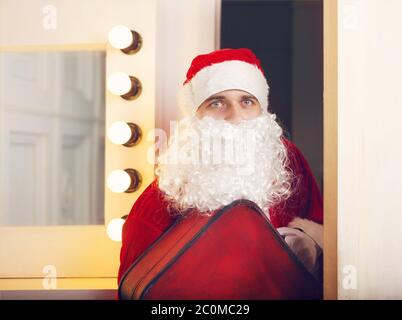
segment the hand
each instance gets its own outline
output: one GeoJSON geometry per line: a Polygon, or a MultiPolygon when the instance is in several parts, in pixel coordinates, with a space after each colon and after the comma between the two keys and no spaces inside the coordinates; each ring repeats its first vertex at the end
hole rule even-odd
{"type": "Polygon", "coordinates": [[[290,248],[301,261],[309,272],[314,272],[316,268],[317,261],[321,254],[322,250],[314,240],[305,233],[297,229],[285,227],[282,227],[277,229],[277,230],[284,239],[290,248]]]}

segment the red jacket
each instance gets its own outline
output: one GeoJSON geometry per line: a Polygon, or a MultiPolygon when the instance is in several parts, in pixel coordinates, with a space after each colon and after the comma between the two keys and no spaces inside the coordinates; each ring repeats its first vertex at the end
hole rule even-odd
{"type": "MultiPolygon", "coordinates": [[[[277,228],[286,226],[293,227],[299,227],[309,234],[322,246],[322,240],[319,239],[320,228],[323,222],[323,206],[321,194],[310,168],[306,160],[299,149],[290,141],[284,138],[283,139],[288,151],[289,165],[296,177],[293,186],[293,192],[290,198],[279,203],[270,209],[270,219],[273,226],[277,228]],[[312,229],[311,233],[305,229],[312,229]]],[[[143,192],[134,204],[129,214],[123,227],[122,236],[122,245],[120,255],[120,266],[118,276],[118,284],[125,272],[141,253],[157,239],[174,221],[175,217],[169,214],[167,207],[168,203],[164,198],[162,193],[158,187],[157,180],[154,180],[143,192]]]]}

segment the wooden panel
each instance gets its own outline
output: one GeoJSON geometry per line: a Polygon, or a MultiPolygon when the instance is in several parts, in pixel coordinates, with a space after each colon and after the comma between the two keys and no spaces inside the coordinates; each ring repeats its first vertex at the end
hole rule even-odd
{"type": "Polygon", "coordinates": [[[337,277],[338,270],[337,225],[337,204],[338,198],[337,194],[338,182],[337,162],[338,152],[337,138],[338,132],[338,120],[337,116],[338,108],[338,89],[337,85],[338,77],[337,60],[338,56],[337,37],[337,0],[324,0],[324,198],[324,299],[337,299],[338,282],[337,277]]]}
{"type": "Polygon", "coordinates": [[[28,290],[14,290],[12,291],[0,291],[0,300],[116,300],[117,294],[117,290],[36,290],[32,291],[28,290]]]}
{"type": "Polygon", "coordinates": [[[117,282],[116,278],[106,278],[108,277],[98,278],[50,278],[48,274],[45,278],[22,278],[4,279],[0,279],[0,292],[4,294],[11,291],[19,290],[24,291],[24,290],[31,291],[42,291],[55,292],[61,290],[80,290],[84,289],[89,290],[103,290],[101,289],[113,290],[117,290],[117,282]]]}

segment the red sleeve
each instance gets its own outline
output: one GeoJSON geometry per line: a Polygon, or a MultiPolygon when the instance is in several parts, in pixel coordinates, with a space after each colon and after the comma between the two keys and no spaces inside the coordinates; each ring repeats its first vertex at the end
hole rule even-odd
{"type": "Polygon", "coordinates": [[[271,221],[276,228],[287,226],[291,220],[297,217],[310,220],[317,223],[322,224],[323,222],[323,206],[322,197],[320,191],[313,174],[307,161],[304,157],[299,149],[290,141],[284,138],[283,140],[287,148],[289,160],[289,166],[293,173],[295,178],[292,183],[292,194],[288,199],[281,202],[270,209],[270,213],[271,221]]]}
{"type": "Polygon", "coordinates": [[[120,253],[120,266],[118,274],[118,284],[126,271],[141,253],[155,241],[171,224],[175,218],[169,214],[167,207],[168,203],[163,198],[163,196],[157,185],[156,179],[147,187],[134,204],[123,226],[122,235],[122,245],[120,253]]]}

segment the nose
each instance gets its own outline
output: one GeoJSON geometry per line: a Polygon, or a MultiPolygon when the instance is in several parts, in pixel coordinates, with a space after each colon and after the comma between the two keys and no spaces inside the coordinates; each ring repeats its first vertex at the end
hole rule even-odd
{"type": "Polygon", "coordinates": [[[246,119],[243,113],[241,106],[236,103],[232,103],[230,106],[230,107],[225,116],[225,120],[230,122],[236,124],[245,119],[246,119]]]}

